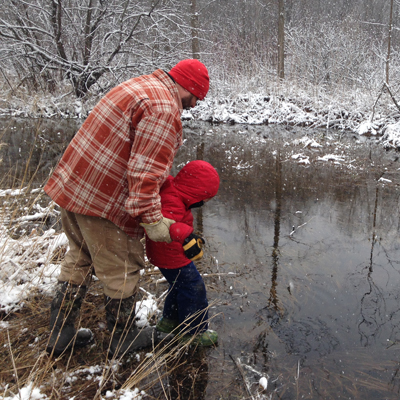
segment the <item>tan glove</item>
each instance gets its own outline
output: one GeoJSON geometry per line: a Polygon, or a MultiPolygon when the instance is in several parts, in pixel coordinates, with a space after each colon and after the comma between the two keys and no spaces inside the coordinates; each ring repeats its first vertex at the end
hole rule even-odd
{"type": "Polygon", "coordinates": [[[157,222],[149,224],[143,223],[139,223],[145,230],[147,235],[152,241],[159,242],[164,242],[171,243],[172,241],[170,236],[169,229],[172,224],[176,222],[176,221],[164,217],[157,222]]]}

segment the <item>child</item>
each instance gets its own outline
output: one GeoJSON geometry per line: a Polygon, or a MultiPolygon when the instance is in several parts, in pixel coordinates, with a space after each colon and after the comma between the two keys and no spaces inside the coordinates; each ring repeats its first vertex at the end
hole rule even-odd
{"type": "Polygon", "coordinates": [[[206,289],[202,278],[192,261],[201,258],[203,253],[201,248],[205,240],[193,233],[193,216],[190,208],[201,206],[217,194],[220,182],[218,174],[212,165],[202,160],[190,161],[175,177],[169,176],[161,188],[160,192],[163,216],[177,222],[170,226],[171,243],[151,241],[146,235],[146,250],[148,259],[153,265],[157,266],[170,285],[168,294],[166,298],[162,317],[156,327],[160,332],[169,333],[179,326],[184,341],[190,339],[193,335],[197,335],[192,343],[202,346],[210,346],[216,344],[218,337],[217,332],[208,329],[208,303],[206,295],[206,289]]]}

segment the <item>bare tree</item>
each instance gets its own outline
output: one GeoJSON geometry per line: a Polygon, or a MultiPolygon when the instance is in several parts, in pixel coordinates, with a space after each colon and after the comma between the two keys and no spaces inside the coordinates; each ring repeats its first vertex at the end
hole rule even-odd
{"type": "Polygon", "coordinates": [[[82,97],[106,73],[116,74],[122,69],[138,69],[155,65],[162,61],[165,65],[170,60],[176,60],[177,55],[185,48],[190,31],[179,1],[175,0],[154,0],[150,2],[141,0],[1,0],[2,12],[0,19],[1,50],[12,58],[15,67],[19,67],[27,75],[33,76],[49,89],[49,82],[57,82],[61,76],[70,80],[78,97],[82,97]]]}
{"type": "Polygon", "coordinates": [[[250,90],[257,90],[276,78],[304,84],[321,85],[327,90],[346,90],[353,87],[361,87],[370,91],[382,85],[382,66],[386,66],[386,82],[393,84],[393,95],[398,90],[396,84],[400,79],[400,25],[399,0],[332,0],[328,2],[319,0],[191,0],[187,1],[175,0],[0,0],[0,78],[15,94],[21,81],[32,90],[55,91],[66,78],[70,81],[77,96],[83,96],[89,91],[102,90],[134,74],[151,72],[155,67],[167,68],[183,57],[199,58],[211,67],[214,81],[220,79],[229,86],[248,84],[250,90]],[[388,41],[388,11],[391,15],[388,41]]]}

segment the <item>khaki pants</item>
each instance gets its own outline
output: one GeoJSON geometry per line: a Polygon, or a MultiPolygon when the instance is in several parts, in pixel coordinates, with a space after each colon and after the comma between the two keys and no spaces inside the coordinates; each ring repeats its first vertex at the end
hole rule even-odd
{"type": "Polygon", "coordinates": [[[64,231],[69,241],[69,249],[61,265],[61,273],[58,277],[59,281],[67,281],[77,285],[89,286],[91,278],[91,268],[93,264],[96,276],[102,282],[104,294],[113,299],[124,299],[136,293],[138,289],[140,274],[140,269],[144,269],[144,249],[140,240],[131,238],[110,221],[102,218],[72,213],[61,209],[61,219],[64,231]]]}

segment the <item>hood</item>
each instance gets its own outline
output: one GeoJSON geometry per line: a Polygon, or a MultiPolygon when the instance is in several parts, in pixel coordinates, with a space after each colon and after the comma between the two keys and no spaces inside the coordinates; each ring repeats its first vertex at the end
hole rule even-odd
{"type": "Polygon", "coordinates": [[[196,160],[190,162],[183,167],[176,176],[173,181],[173,185],[181,196],[187,207],[193,204],[213,197],[217,194],[220,182],[219,175],[213,166],[207,162],[202,160],[196,160]]]}

